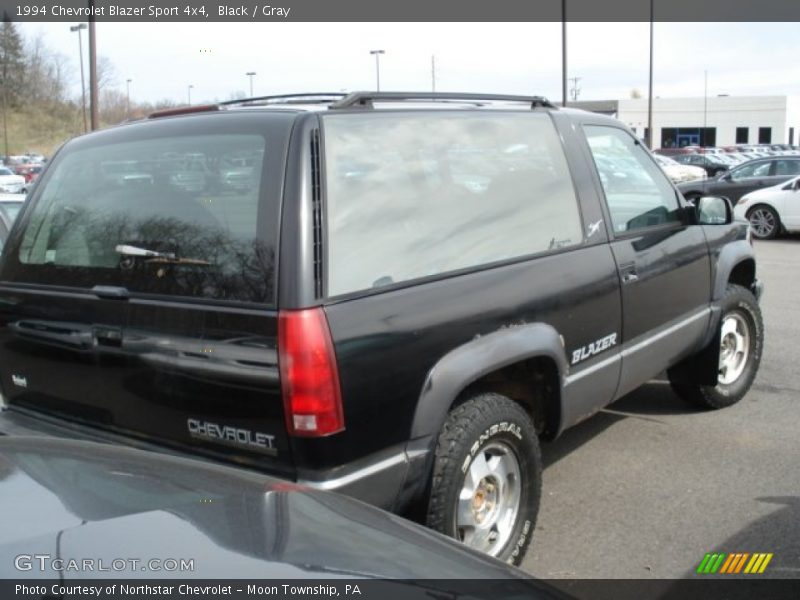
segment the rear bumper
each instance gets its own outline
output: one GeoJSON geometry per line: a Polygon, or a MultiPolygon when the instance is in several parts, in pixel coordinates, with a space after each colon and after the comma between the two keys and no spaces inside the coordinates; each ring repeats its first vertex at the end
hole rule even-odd
{"type": "MultiPolygon", "coordinates": [[[[419,444],[402,444],[374,454],[344,466],[322,471],[297,469],[297,483],[315,489],[339,492],[387,510],[401,510],[409,493],[409,487],[417,490],[418,477],[427,454],[419,444]]],[[[212,460],[207,457],[177,450],[102,431],[96,431],[83,427],[78,427],[51,417],[30,414],[24,411],[0,408],[0,435],[15,436],[44,436],[116,444],[167,454],[203,460],[212,460]]],[[[212,461],[235,468],[239,465],[221,461],[212,461]]]]}
{"type": "Polygon", "coordinates": [[[402,512],[421,494],[425,487],[428,462],[430,454],[430,439],[427,437],[401,444],[371,455],[347,465],[324,471],[298,471],[298,483],[317,489],[336,491],[393,512],[402,512]]]}
{"type": "Polygon", "coordinates": [[[382,508],[390,510],[394,508],[395,502],[408,471],[409,459],[403,447],[394,447],[345,466],[323,471],[315,471],[299,470],[297,482],[302,485],[316,489],[334,491],[350,496],[382,508]]]}

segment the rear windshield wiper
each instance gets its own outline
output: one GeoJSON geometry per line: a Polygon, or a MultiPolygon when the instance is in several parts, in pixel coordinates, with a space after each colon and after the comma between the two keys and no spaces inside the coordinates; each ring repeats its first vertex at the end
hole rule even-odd
{"type": "Polygon", "coordinates": [[[175,259],[176,255],[173,253],[169,253],[150,250],[131,245],[118,245],[114,248],[116,252],[125,256],[145,257],[152,258],[160,258],[175,259]]]}
{"type": "Polygon", "coordinates": [[[162,264],[178,264],[208,266],[211,264],[207,261],[202,259],[178,258],[175,253],[154,251],[131,245],[116,245],[115,251],[124,256],[145,258],[147,263],[162,264]]]}

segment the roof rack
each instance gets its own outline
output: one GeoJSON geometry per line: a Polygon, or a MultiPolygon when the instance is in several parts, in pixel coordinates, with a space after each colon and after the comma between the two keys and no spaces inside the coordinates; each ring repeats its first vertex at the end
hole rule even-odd
{"type": "Polygon", "coordinates": [[[217,104],[205,104],[204,105],[184,106],[158,110],[148,114],[146,118],[150,119],[187,114],[220,110],[217,104]]]}
{"type": "Polygon", "coordinates": [[[373,108],[375,101],[384,102],[416,100],[427,101],[460,101],[473,102],[480,105],[496,102],[517,102],[529,104],[531,109],[540,108],[557,108],[545,98],[540,96],[500,95],[496,94],[433,92],[353,92],[334,102],[330,105],[330,109],[358,108],[373,108]]]}
{"type": "Polygon", "coordinates": [[[313,92],[311,93],[297,93],[277,95],[262,96],[232,100],[216,103],[220,106],[228,106],[246,104],[261,104],[320,103],[334,102],[347,96],[347,94],[342,92],[313,92]]]}

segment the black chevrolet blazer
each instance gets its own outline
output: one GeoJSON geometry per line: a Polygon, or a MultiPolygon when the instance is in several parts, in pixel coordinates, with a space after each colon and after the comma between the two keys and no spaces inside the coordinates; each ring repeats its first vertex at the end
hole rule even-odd
{"type": "Polygon", "coordinates": [[[550,439],[665,370],[678,394],[709,409],[730,405],[746,395],[758,368],[763,342],[755,264],[746,223],[732,223],[730,204],[718,197],[687,204],[637,139],[620,123],[604,116],[554,107],[541,98],[455,94],[353,93],[262,98],[164,113],[73,139],[50,162],[11,232],[0,263],[0,431],[112,441],[232,462],[318,488],[340,490],[396,512],[417,515],[432,527],[502,559],[519,564],[533,534],[541,488],[540,438],[550,439]]]}

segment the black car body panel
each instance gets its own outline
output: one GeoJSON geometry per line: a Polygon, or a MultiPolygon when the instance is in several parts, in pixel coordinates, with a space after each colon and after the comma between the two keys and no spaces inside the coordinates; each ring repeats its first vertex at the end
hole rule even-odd
{"type": "Polygon", "coordinates": [[[480,554],[420,526],[341,495],[311,490],[249,471],[104,444],[51,439],[0,437],[0,505],[4,515],[13,515],[0,532],[0,577],[10,579],[60,579],[65,582],[98,578],[180,578],[269,579],[324,578],[457,579],[484,578],[514,580],[527,597],[564,597],[514,568],[480,554]],[[148,570],[143,567],[113,571],[94,569],[54,569],[50,559],[43,570],[33,554],[82,565],[90,556],[96,568],[101,560],[107,569],[114,559],[138,558],[144,566],[152,560],[191,559],[191,570],[148,570]]]}
{"type": "Polygon", "coordinates": [[[669,157],[682,164],[700,167],[704,169],[709,177],[714,177],[727,171],[731,168],[731,164],[719,158],[711,153],[693,154],[674,154],[669,157]]]}
{"type": "MultiPolygon", "coordinates": [[[[381,110],[395,124],[409,114],[422,123],[446,115],[454,127],[479,123],[470,132],[534,125],[550,136],[547,148],[564,162],[558,178],[553,163],[539,173],[549,184],[537,202],[563,194],[574,197],[576,231],[570,239],[533,239],[535,250],[442,270],[420,270],[403,277],[370,277],[374,285],[331,290],[335,196],[331,178],[340,175],[355,197],[393,161],[409,169],[414,185],[424,186],[440,174],[431,167],[439,156],[387,153],[380,165],[336,164],[333,149],[351,141],[350,122],[363,134],[370,108],[301,111],[289,108],[224,111],[159,119],[85,136],[65,145],[43,175],[0,261],[0,382],[8,410],[0,414],[0,432],[85,437],[199,454],[213,460],[231,461],[323,489],[337,489],[400,512],[423,497],[438,433],[450,409],[470,392],[491,386],[531,408],[539,434],[552,438],[664,370],[674,367],[708,344],[718,329],[720,293],[731,279],[756,291],[755,265],[743,224],[698,225],[690,207],[626,128],[613,119],[579,111],[554,109],[534,103],[533,108],[483,111],[477,108],[381,110]],[[22,264],[20,254],[36,255],[37,247],[24,239],[60,162],[76,152],[125,144],[227,134],[256,132],[267,140],[258,195],[256,240],[265,264],[244,263],[234,286],[208,280],[207,266],[186,268],[196,276],[169,280],[180,247],[193,249],[189,258],[213,263],[205,243],[139,244],[160,255],[119,261],[133,269],[85,269],[53,264],[44,251],[41,265],[22,264]],[[322,437],[290,435],[278,336],[281,316],[306,309],[324,311],[336,364],[344,417],[344,429],[322,437]],[[628,163],[615,164],[612,181],[598,170],[585,130],[600,126],[623,138],[659,177],[670,205],[619,225],[606,200],[618,185],[636,190],[636,173],[623,173],[628,163]]],[[[475,165],[476,173],[459,171],[433,198],[458,199],[465,212],[488,186],[479,170],[492,161],[498,166],[497,182],[520,180],[525,143],[491,150],[457,147],[442,150],[450,164],[475,165]]],[[[257,190],[223,187],[203,193],[181,188],[213,212],[257,190]]],[[[384,219],[413,236],[429,224],[403,223],[405,197],[397,196],[384,219]]],[[[210,170],[229,164],[207,144],[201,152],[181,146],[184,152],[204,156],[210,170]]],[[[394,230],[386,230],[378,242],[365,236],[363,254],[382,251],[394,230]]],[[[121,185],[119,202],[142,194],[142,187],[121,185]]],[[[232,157],[242,157],[237,138],[229,143],[232,157]]],[[[436,256],[438,239],[423,240],[436,256]]],[[[353,269],[363,256],[352,254],[353,269]]]]}
{"type": "MultiPolygon", "coordinates": [[[[263,271],[243,263],[241,272],[251,269],[264,282],[256,284],[262,304],[235,302],[209,303],[178,290],[179,295],[152,294],[148,281],[134,269],[118,277],[109,269],[88,270],[48,265],[25,265],[15,253],[4,262],[8,273],[29,283],[21,287],[5,287],[2,305],[8,310],[7,351],[5,393],[10,403],[147,440],[158,440],[176,447],[193,448],[206,455],[235,457],[241,449],[246,451],[236,459],[290,478],[294,476],[291,453],[285,430],[276,353],[277,325],[273,277],[283,165],[291,120],[279,117],[258,121],[263,135],[274,141],[274,151],[267,153],[263,169],[270,184],[262,187],[259,204],[260,237],[268,260],[263,271]],[[122,299],[110,295],[100,286],[122,290],[122,299]],[[225,442],[234,435],[245,442],[234,446],[225,442]],[[73,283],[68,287],[44,283],[73,283]]],[[[143,127],[112,129],[98,134],[100,148],[145,141],[156,135],[193,136],[255,130],[251,119],[231,114],[222,124],[215,119],[199,125],[195,122],[146,123],[143,127]]],[[[50,165],[32,200],[34,207],[65,154],[62,150],[50,165]]],[[[250,274],[218,285],[251,286],[250,274]]],[[[68,144],[80,153],[86,137],[68,144]]],[[[173,186],[183,193],[183,182],[173,186]]]]}

